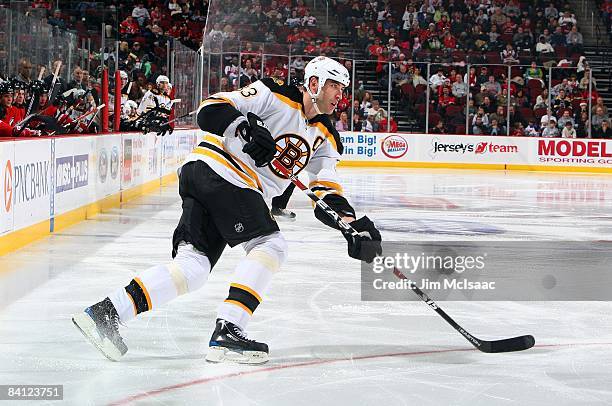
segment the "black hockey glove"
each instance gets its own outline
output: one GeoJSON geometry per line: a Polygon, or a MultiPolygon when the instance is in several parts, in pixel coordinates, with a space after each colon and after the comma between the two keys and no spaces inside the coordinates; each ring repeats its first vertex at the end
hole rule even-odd
{"type": "Polygon", "coordinates": [[[247,142],[244,146],[242,150],[254,160],[257,167],[262,167],[266,165],[273,159],[276,152],[276,144],[269,131],[261,119],[255,114],[249,112],[247,115],[247,122],[243,122],[239,124],[236,130],[236,135],[241,137],[247,142]]]}
{"type": "Polygon", "coordinates": [[[350,223],[349,224],[360,234],[356,237],[353,237],[350,233],[345,233],[344,235],[348,243],[348,253],[350,257],[370,263],[374,260],[375,257],[382,254],[381,239],[381,235],[371,220],[366,215],[350,223]]]}

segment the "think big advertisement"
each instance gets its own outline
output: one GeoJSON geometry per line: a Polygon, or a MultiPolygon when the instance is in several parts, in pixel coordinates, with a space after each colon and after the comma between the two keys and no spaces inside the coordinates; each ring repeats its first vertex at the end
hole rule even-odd
{"type": "Polygon", "coordinates": [[[612,140],[562,139],[515,137],[475,136],[408,134],[366,133],[345,132],[340,135],[344,148],[343,161],[372,161],[425,163],[527,165],[549,166],[612,167],[612,140]]]}

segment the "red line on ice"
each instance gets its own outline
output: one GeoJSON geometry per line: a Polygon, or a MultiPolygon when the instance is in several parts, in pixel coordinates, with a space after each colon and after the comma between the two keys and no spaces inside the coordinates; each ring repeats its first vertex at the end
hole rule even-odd
{"type": "MultiPolygon", "coordinates": [[[[250,375],[286,369],[298,368],[349,361],[356,361],[380,358],[403,357],[426,355],[457,352],[469,352],[478,351],[474,348],[466,348],[462,349],[454,349],[392,353],[330,359],[316,360],[291,364],[279,365],[256,369],[248,371],[238,372],[194,380],[163,387],[133,395],[114,402],[108,406],[115,406],[126,405],[132,402],[155,396],[167,392],[188,387],[231,378],[250,375]]],[[[612,345],[612,343],[604,342],[606,343],[579,343],[557,344],[544,344],[536,345],[532,348],[568,347],[575,346],[585,346],[612,345]]]]}

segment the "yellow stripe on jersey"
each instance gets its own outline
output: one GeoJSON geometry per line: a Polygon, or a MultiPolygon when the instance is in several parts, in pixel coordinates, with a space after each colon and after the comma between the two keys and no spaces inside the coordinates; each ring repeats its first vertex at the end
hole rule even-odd
{"type": "Polygon", "coordinates": [[[234,172],[250,187],[254,189],[259,189],[256,183],[249,177],[244,173],[232,165],[224,156],[220,154],[215,151],[202,147],[196,147],[193,152],[193,153],[202,155],[213,159],[227,168],[234,172]]]}
{"type": "Polygon", "coordinates": [[[287,105],[292,108],[300,111],[301,115],[305,118],[305,115],[302,109],[302,105],[300,103],[296,102],[285,96],[275,92],[272,92],[279,100],[287,105]]]}
{"type": "Polygon", "coordinates": [[[229,99],[225,98],[221,96],[210,96],[210,97],[201,102],[199,107],[202,107],[206,105],[210,105],[214,104],[225,103],[229,104],[235,107],[235,106],[234,102],[229,99]]]}
{"type": "Polygon", "coordinates": [[[260,295],[252,289],[247,286],[241,284],[235,283],[231,283],[230,286],[233,287],[244,290],[254,296],[258,301],[260,304],[262,301],[262,299],[260,295]]]}
{"type": "Polygon", "coordinates": [[[333,135],[326,127],[323,123],[318,122],[313,124],[309,124],[310,126],[314,126],[318,128],[324,135],[334,148],[337,152],[338,148],[338,147],[335,139],[333,135]]]}
{"type": "Polygon", "coordinates": [[[233,158],[250,177],[256,182],[259,189],[263,190],[258,176],[252,169],[241,160],[232,154],[227,151],[220,138],[220,137],[212,135],[207,135],[204,137],[204,141],[213,144],[219,148],[223,149],[223,151],[233,158]]]}

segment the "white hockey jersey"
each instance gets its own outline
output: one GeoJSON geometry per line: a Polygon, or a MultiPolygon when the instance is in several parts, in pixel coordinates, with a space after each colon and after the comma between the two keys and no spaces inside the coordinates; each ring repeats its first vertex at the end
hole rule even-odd
{"type": "Polygon", "coordinates": [[[327,115],[321,114],[308,121],[303,111],[301,90],[294,86],[284,86],[281,81],[270,79],[261,79],[237,91],[217,93],[202,102],[198,114],[198,122],[205,131],[204,141],[189,155],[186,162],[201,160],[205,162],[219,175],[236,186],[253,189],[261,193],[266,200],[283,193],[290,181],[270,165],[263,167],[257,167],[252,159],[242,151],[245,141],[235,135],[236,128],[241,122],[246,120],[246,113],[251,112],[259,116],[267,126],[276,142],[277,151],[275,158],[295,174],[306,170],[310,179],[310,186],[321,199],[329,194],[342,195],[342,188],[338,181],[336,166],[342,151],[339,135],[327,115]],[[228,117],[220,112],[234,111],[236,115],[228,117]],[[234,107],[240,114],[231,109],[218,107],[229,105],[234,107]],[[215,122],[210,121],[226,122],[218,128],[215,122]],[[210,128],[215,128],[216,135],[210,128]]]}
{"type": "Polygon", "coordinates": [[[155,89],[146,92],[143,97],[138,107],[137,112],[140,115],[149,110],[156,107],[158,103],[158,105],[169,110],[171,109],[172,105],[170,97],[165,94],[160,93],[155,89]],[[155,99],[157,99],[157,103],[156,105],[155,99]]]}

